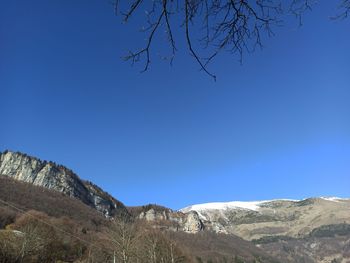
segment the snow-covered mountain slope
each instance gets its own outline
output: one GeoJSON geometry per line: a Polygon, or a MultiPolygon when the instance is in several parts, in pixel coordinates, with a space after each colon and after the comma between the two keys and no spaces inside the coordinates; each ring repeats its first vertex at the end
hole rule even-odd
{"type": "Polygon", "coordinates": [[[329,201],[338,202],[350,200],[349,198],[332,197],[331,197],[320,197],[321,199],[329,201]]]}
{"type": "Polygon", "coordinates": [[[314,229],[323,225],[346,223],[350,223],[350,199],[335,197],[322,197],[318,198],[311,198],[300,200],[281,199],[260,201],[244,202],[236,201],[198,204],[186,207],[179,211],[186,213],[193,211],[197,212],[205,227],[219,233],[229,233],[237,235],[245,239],[250,240],[262,238],[269,236],[284,236],[295,237],[306,236],[314,229]]]}
{"type": "Polygon", "coordinates": [[[300,200],[284,199],[279,199],[277,200],[253,201],[242,201],[220,202],[214,202],[210,203],[198,204],[186,207],[179,210],[182,212],[196,211],[199,212],[205,210],[214,210],[235,209],[244,209],[256,211],[264,204],[279,201],[288,201],[297,202],[300,200]]]}

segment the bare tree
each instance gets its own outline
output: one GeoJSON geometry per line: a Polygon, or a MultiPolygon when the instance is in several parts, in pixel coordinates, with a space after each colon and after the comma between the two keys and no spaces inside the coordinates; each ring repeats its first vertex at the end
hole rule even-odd
{"type": "Polygon", "coordinates": [[[179,248],[174,240],[170,238],[170,235],[152,227],[148,226],[149,227],[145,227],[141,237],[141,241],[142,245],[140,245],[141,251],[139,251],[139,257],[144,261],[152,263],[174,263],[189,262],[189,260],[179,248]]]}
{"type": "Polygon", "coordinates": [[[112,222],[112,223],[110,228],[108,232],[108,236],[113,247],[112,248],[114,251],[114,255],[117,259],[118,262],[129,263],[134,261],[137,256],[136,249],[137,244],[136,243],[138,237],[136,225],[129,222],[125,220],[116,220],[112,222]]]}
{"type": "Polygon", "coordinates": [[[47,225],[43,225],[40,220],[48,220],[48,216],[45,214],[34,210],[22,215],[17,219],[15,223],[9,225],[8,229],[13,231],[18,236],[17,241],[18,256],[17,260],[20,262],[30,262],[41,259],[51,257],[54,251],[50,251],[49,248],[55,240],[55,232],[53,228],[47,225]]]}
{"type": "MultiPolygon", "coordinates": [[[[142,30],[146,35],[146,41],[145,46],[138,50],[129,52],[125,59],[133,63],[145,60],[143,71],[148,69],[151,62],[151,50],[156,34],[163,29],[166,35],[170,48],[170,55],[166,56],[172,64],[177,49],[175,41],[176,33],[173,29],[175,24],[181,27],[183,35],[189,51],[202,70],[215,80],[217,76],[208,70],[208,65],[221,51],[227,51],[232,54],[238,54],[240,62],[244,52],[252,52],[258,47],[262,47],[262,37],[273,35],[273,27],[282,24],[284,14],[289,13],[294,14],[302,25],[302,14],[306,11],[311,9],[317,0],[161,0],[145,1],[141,0],[123,1],[116,0],[115,7],[116,14],[122,14],[124,22],[128,22],[131,17],[139,10],[145,11],[145,21],[142,30]],[[200,49],[205,54],[200,54],[200,49]]],[[[340,8],[341,12],[340,17],[347,17],[350,9],[350,0],[341,0],[340,8]]]]}
{"type": "Polygon", "coordinates": [[[21,233],[17,233],[12,231],[13,230],[0,230],[0,263],[17,262],[19,261],[18,256],[20,252],[20,250],[18,244],[21,242],[22,238],[21,233]]]}

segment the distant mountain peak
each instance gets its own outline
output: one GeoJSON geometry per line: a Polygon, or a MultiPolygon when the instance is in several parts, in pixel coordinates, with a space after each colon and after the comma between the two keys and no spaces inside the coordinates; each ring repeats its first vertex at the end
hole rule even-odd
{"type": "Polygon", "coordinates": [[[324,199],[323,200],[336,202],[350,200],[349,198],[332,197],[320,197],[320,199],[324,199]]]}
{"type": "Polygon", "coordinates": [[[239,209],[243,209],[247,210],[258,211],[261,207],[265,206],[270,203],[283,202],[287,202],[296,203],[309,200],[323,200],[336,202],[350,200],[350,199],[346,198],[334,197],[316,197],[312,198],[307,198],[298,200],[296,199],[276,199],[257,201],[239,201],[217,202],[213,202],[198,204],[191,205],[183,208],[178,211],[184,212],[195,211],[216,210],[239,209]]]}
{"type": "Polygon", "coordinates": [[[314,229],[323,225],[346,223],[350,223],[350,199],[335,197],[318,197],[316,198],[308,198],[300,200],[286,199],[280,199],[246,202],[239,201],[227,202],[217,202],[192,205],[179,210],[184,213],[192,211],[197,212],[205,227],[219,233],[234,234],[248,240],[257,239],[277,235],[281,236],[298,237],[308,235],[314,229]]]}

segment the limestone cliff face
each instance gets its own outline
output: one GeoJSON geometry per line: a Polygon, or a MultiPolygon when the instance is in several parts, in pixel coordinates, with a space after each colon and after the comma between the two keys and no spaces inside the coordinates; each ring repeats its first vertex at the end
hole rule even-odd
{"type": "Polygon", "coordinates": [[[128,213],[126,207],[121,203],[95,185],[89,182],[81,180],[73,171],[61,165],[58,165],[52,162],[42,161],[36,158],[18,152],[6,151],[0,154],[0,175],[4,175],[15,179],[61,192],[66,195],[80,200],[84,203],[98,210],[107,216],[111,216],[122,213],[128,213]]]}
{"type": "Polygon", "coordinates": [[[183,231],[189,233],[197,233],[203,230],[204,226],[198,215],[198,213],[194,211],[187,213],[178,212],[167,208],[161,209],[157,209],[151,208],[142,212],[138,215],[138,219],[145,220],[159,226],[159,227],[164,228],[175,231],[183,231]]]}
{"type": "Polygon", "coordinates": [[[183,226],[183,231],[191,233],[196,233],[204,229],[204,227],[203,223],[199,217],[198,213],[194,211],[191,211],[185,214],[185,218],[183,226]]]}

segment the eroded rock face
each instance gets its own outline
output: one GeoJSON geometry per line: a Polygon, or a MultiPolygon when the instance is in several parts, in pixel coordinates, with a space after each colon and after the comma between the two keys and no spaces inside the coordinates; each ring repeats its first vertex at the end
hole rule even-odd
{"type": "Polygon", "coordinates": [[[112,216],[121,213],[128,214],[126,207],[122,203],[118,201],[98,187],[90,182],[81,180],[73,171],[61,165],[58,165],[52,162],[42,161],[38,159],[18,152],[7,151],[0,154],[0,175],[4,175],[22,181],[64,193],[66,195],[78,199],[101,212],[107,216],[112,216]]]}
{"type": "Polygon", "coordinates": [[[138,219],[145,220],[149,222],[154,224],[154,226],[174,231],[183,231],[189,233],[196,233],[204,229],[204,225],[200,219],[198,213],[194,211],[187,213],[178,212],[167,208],[161,210],[151,208],[142,212],[138,215],[138,219]]]}
{"type": "Polygon", "coordinates": [[[169,218],[168,213],[169,215],[170,211],[166,211],[158,212],[153,209],[150,209],[149,211],[143,212],[139,215],[139,219],[145,219],[147,221],[153,221],[168,220],[169,218]]]}
{"type": "Polygon", "coordinates": [[[194,211],[192,211],[190,212],[185,214],[186,217],[183,226],[183,231],[190,233],[196,233],[204,229],[204,226],[202,222],[199,217],[198,213],[194,211]]]}

